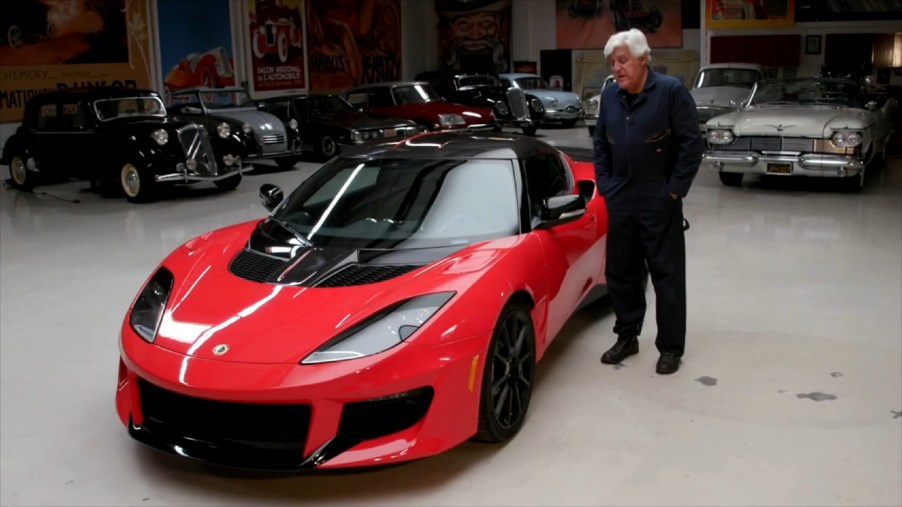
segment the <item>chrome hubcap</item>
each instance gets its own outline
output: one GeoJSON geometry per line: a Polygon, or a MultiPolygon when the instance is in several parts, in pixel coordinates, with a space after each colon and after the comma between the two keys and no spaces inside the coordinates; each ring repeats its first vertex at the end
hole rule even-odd
{"type": "Polygon", "coordinates": [[[18,185],[24,185],[27,177],[27,169],[23,160],[19,157],[14,157],[10,164],[10,170],[11,176],[14,182],[18,185]]]}
{"type": "Polygon", "coordinates": [[[123,168],[121,174],[121,180],[123,189],[129,197],[135,197],[140,192],[140,177],[137,168],[131,164],[126,164],[123,168]]]}

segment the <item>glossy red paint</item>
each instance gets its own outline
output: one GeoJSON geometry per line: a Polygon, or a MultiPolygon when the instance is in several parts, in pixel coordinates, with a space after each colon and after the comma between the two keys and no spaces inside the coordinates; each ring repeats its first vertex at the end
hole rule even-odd
{"type": "MultiPolygon", "coordinates": [[[[144,422],[137,378],[169,391],[196,398],[257,404],[305,404],[313,407],[302,460],[335,437],[344,405],[430,386],[435,393],[426,415],[410,428],[382,437],[366,440],[321,464],[320,468],[356,467],[412,460],[442,452],[472,437],[477,431],[480,385],[491,334],[503,307],[516,292],[528,296],[535,330],[537,362],[591,287],[604,282],[604,243],[608,218],[603,200],[596,192],[582,217],[564,225],[466,247],[450,256],[396,278],[367,286],[323,289],[257,283],[238,278],[227,271],[229,262],[244,245],[256,220],[209,232],[182,245],[161,262],[176,278],[155,343],[148,343],[133,332],[126,314],[121,330],[121,360],[116,399],[117,412],[123,424],[144,422]],[[299,361],[332,337],[388,305],[410,296],[455,290],[456,295],[407,340],[383,352],[358,359],[300,366],[299,361]],[[227,344],[228,352],[217,357],[212,348],[227,344]]],[[[565,156],[577,180],[595,181],[592,163],[574,162],[565,156]]]]}

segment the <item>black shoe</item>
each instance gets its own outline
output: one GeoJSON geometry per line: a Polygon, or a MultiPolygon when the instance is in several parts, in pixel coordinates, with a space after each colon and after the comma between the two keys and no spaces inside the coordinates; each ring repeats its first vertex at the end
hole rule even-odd
{"type": "Polygon", "coordinates": [[[676,353],[670,352],[663,352],[658,361],[656,367],[656,372],[659,374],[672,374],[678,370],[682,359],[676,353]]]}
{"type": "Polygon", "coordinates": [[[639,352],[639,346],[637,336],[620,336],[615,344],[601,356],[601,362],[607,364],[618,364],[624,359],[639,352]]]}

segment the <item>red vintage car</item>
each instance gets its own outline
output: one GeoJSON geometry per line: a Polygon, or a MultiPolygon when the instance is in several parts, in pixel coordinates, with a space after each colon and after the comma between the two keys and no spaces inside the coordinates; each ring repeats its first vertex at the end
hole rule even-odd
{"type": "Polygon", "coordinates": [[[485,107],[463,105],[446,101],[437,93],[429,83],[422,81],[398,81],[365,84],[346,90],[343,95],[346,100],[363,111],[373,116],[394,117],[412,120],[428,131],[451,130],[484,131],[499,131],[502,126],[497,120],[492,109],[485,107]]]}
{"type": "Polygon", "coordinates": [[[254,56],[259,60],[268,54],[276,54],[280,63],[286,63],[290,46],[299,50],[302,46],[302,31],[291,18],[279,18],[277,19],[267,19],[252,31],[252,48],[254,56]]]}
{"type": "Polygon", "coordinates": [[[499,443],[513,437],[524,423],[534,386],[536,365],[574,311],[604,292],[606,207],[595,187],[593,163],[574,161],[546,143],[530,137],[503,134],[427,133],[342,152],[285,196],[273,184],[260,187],[268,217],[211,231],[178,247],[156,267],[132,303],[122,323],[116,406],[121,420],[134,439],[172,454],[220,465],[267,469],[339,468],[389,464],[435,455],[470,439],[499,443]]]}
{"type": "Polygon", "coordinates": [[[164,79],[166,100],[168,105],[171,96],[171,92],[189,88],[221,88],[235,85],[235,77],[232,59],[228,55],[224,48],[218,47],[202,53],[192,53],[183,58],[169,70],[164,79]]]}

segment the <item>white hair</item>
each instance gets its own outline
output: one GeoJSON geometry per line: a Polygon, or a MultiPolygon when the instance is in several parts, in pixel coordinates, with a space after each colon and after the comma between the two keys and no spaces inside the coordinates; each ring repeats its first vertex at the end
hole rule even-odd
{"type": "Polygon", "coordinates": [[[629,30],[618,32],[612,35],[607,42],[604,48],[604,55],[607,59],[617,47],[626,46],[632,55],[639,59],[643,55],[647,55],[649,61],[651,60],[650,49],[645,34],[639,30],[634,28],[629,30]]]}

